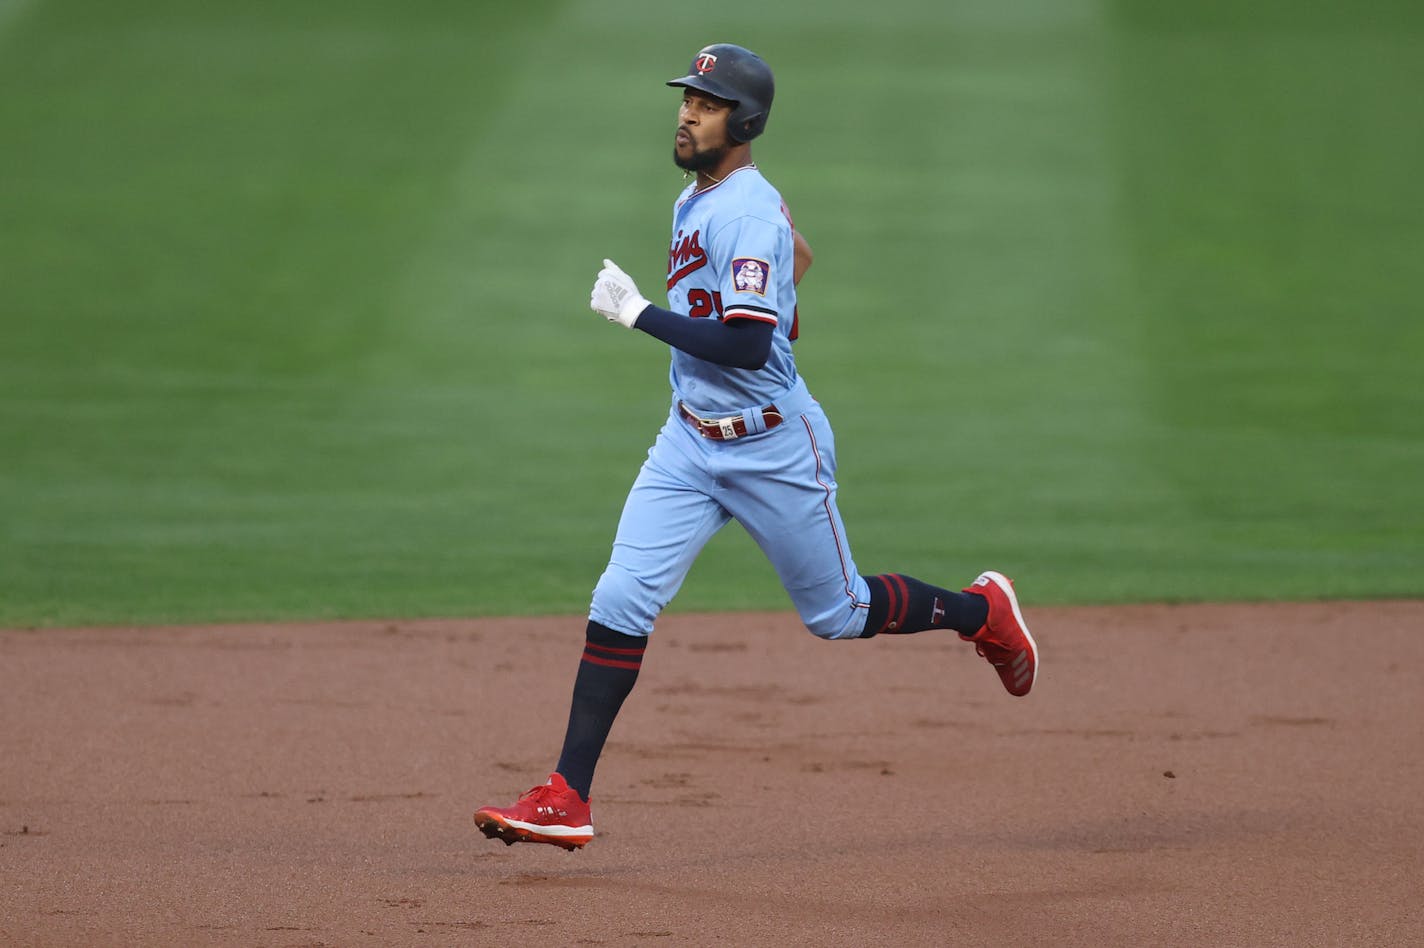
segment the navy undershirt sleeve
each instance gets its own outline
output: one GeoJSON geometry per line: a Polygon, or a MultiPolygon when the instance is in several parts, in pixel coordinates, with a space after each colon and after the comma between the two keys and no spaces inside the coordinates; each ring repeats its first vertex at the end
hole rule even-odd
{"type": "Polygon", "coordinates": [[[764,366],[770,354],[774,324],[754,319],[736,319],[725,322],[710,318],[692,318],[650,304],[637,317],[634,327],[694,357],[725,366],[756,370],[764,366]]]}

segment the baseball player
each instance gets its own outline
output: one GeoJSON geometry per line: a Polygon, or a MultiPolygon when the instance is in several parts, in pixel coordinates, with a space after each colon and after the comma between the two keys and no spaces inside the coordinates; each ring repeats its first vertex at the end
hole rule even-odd
{"type": "Polygon", "coordinates": [[[606,259],[592,289],[590,307],[612,323],[653,336],[671,347],[671,410],[626,499],[609,562],[593,593],[583,655],[576,676],[566,737],[555,772],[509,807],[484,807],[473,814],[477,826],[491,838],[580,848],[593,838],[589,801],[594,769],[614,720],[636,680],[654,620],[678,590],[702,547],[733,518],[750,533],[772,564],[809,632],[821,638],[843,640],[937,629],[953,629],[994,666],[1010,695],[1027,696],[1037,677],[1037,649],[1019,609],[1012,582],[999,572],[987,571],[958,593],[900,574],[860,575],[836,503],[836,458],[831,425],[798,373],[791,346],[798,334],[796,284],[812,258],[779,195],[753,162],[750,143],[765,129],[774,94],[773,73],[762,59],[740,46],[716,43],[697,52],[686,74],[666,83],[683,90],[673,148],[674,163],[695,178],[675,200],[667,267],[667,309],[649,302],[625,271],[606,259]]]}

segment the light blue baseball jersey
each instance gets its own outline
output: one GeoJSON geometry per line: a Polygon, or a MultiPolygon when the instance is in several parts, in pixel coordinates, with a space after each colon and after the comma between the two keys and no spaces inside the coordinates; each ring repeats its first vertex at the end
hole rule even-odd
{"type": "Polygon", "coordinates": [[[656,618],[681,586],[699,552],[718,530],[735,518],[768,556],[808,630],[823,638],[856,638],[863,631],[870,590],[855,564],[838,509],[834,436],[824,413],[798,375],[790,347],[797,334],[792,226],[779,193],[750,165],[700,193],[686,188],[675,204],[667,281],[670,310],[698,318],[755,319],[775,325],[768,363],[760,370],[736,369],[701,360],[673,348],[670,376],[675,398],[701,417],[743,416],[749,434],[729,441],[701,437],[673,406],[625,502],[610,560],[594,591],[589,618],[608,628],[630,635],[649,635],[656,618]],[[782,420],[775,428],[757,427],[764,406],[775,405],[782,420]]]}
{"type": "Polygon", "coordinates": [[[699,192],[690,184],[675,202],[667,278],[668,301],[670,310],[697,318],[754,319],[775,325],[769,359],[761,370],[738,369],[711,363],[672,348],[670,381],[676,396],[699,414],[717,415],[770,404],[797,385],[798,378],[791,347],[795,329],[796,300],[792,227],[780,195],[753,165],[734,170],[721,182],[699,192]]]}

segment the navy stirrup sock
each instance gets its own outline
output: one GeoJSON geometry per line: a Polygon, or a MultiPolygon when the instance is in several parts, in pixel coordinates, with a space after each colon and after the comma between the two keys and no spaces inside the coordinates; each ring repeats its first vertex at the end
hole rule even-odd
{"type": "Polygon", "coordinates": [[[589,799],[594,770],[614,720],[637,679],[648,637],[624,635],[590,620],[587,627],[585,647],[575,681],[568,725],[562,751],[556,770],[585,802],[589,799]]]}
{"type": "Polygon", "coordinates": [[[871,593],[866,625],[860,637],[867,638],[881,633],[894,634],[909,634],[932,628],[950,628],[968,637],[982,629],[988,614],[988,603],[985,597],[968,593],[949,591],[900,574],[882,574],[865,577],[871,593]]]}

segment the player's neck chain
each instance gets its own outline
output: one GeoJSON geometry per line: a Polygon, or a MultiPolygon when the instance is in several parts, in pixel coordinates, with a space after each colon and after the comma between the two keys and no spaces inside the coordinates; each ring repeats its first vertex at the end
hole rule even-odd
{"type": "MultiPolygon", "coordinates": [[[[732,169],[725,175],[720,178],[716,177],[705,171],[700,173],[700,177],[704,177],[708,180],[708,184],[699,184],[696,190],[700,191],[712,186],[719,184],[736,171],[745,168],[757,168],[756,162],[750,162],[732,169]]],[[[684,180],[692,175],[692,171],[684,171],[684,180]]]]}

